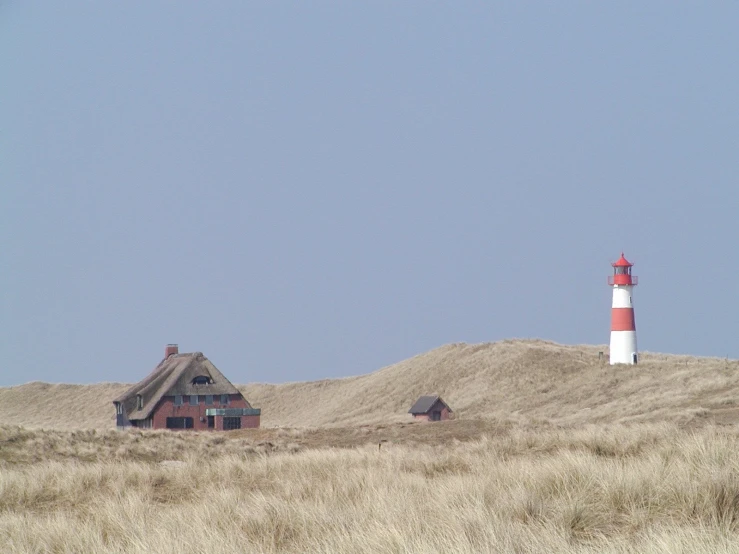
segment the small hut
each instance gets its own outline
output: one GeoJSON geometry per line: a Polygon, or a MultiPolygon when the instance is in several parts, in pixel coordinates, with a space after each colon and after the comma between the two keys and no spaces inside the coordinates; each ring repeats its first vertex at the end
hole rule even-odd
{"type": "Polygon", "coordinates": [[[422,396],[414,403],[409,412],[415,420],[432,421],[437,421],[448,420],[453,411],[438,395],[422,396]]]}

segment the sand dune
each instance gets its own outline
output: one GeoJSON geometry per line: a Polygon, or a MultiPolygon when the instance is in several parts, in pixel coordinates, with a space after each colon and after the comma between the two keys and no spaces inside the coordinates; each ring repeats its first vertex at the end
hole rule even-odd
{"type": "MultiPolygon", "coordinates": [[[[420,394],[439,393],[453,407],[456,417],[468,419],[494,418],[501,421],[529,424],[548,423],[561,425],[666,421],[687,424],[709,421],[732,423],[739,419],[739,405],[736,398],[739,387],[739,360],[643,353],[638,366],[610,366],[599,361],[598,354],[604,347],[582,345],[568,346],[541,340],[505,340],[495,343],[446,345],[363,376],[280,385],[252,384],[239,386],[251,403],[263,410],[262,425],[300,427],[349,426],[409,420],[407,409],[420,394]]],[[[0,388],[0,422],[36,428],[76,429],[85,428],[111,428],[115,425],[112,398],[124,391],[130,384],[58,385],[35,382],[19,386],[0,388]]]]}

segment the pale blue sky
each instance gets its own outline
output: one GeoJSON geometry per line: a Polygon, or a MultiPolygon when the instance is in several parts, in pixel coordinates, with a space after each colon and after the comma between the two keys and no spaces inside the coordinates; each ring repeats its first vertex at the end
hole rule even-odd
{"type": "Polygon", "coordinates": [[[0,386],[35,380],[76,383],[139,380],[159,362],[166,342],[179,342],[182,351],[202,351],[235,382],[278,382],[362,374],[449,342],[538,337],[565,343],[608,343],[610,319],[609,265],[623,249],[641,280],[634,297],[640,350],[738,357],[736,280],[739,147],[738,3],[604,2],[147,2],[3,2],[0,7],[1,348],[0,386]]]}

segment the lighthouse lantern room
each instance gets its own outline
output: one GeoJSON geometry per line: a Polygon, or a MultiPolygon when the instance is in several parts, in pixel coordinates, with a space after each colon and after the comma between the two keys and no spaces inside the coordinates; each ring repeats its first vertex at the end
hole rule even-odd
{"type": "Polygon", "coordinates": [[[614,274],[607,280],[613,291],[610,344],[610,364],[636,364],[638,360],[638,355],[633,304],[633,287],[638,284],[638,278],[632,275],[632,264],[622,254],[618,261],[612,264],[614,274]]]}

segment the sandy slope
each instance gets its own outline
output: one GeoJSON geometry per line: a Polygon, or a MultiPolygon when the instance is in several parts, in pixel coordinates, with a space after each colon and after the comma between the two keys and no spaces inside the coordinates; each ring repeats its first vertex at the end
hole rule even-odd
{"type": "MultiPolygon", "coordinates": [[[[541,422],[577,425],[592,422],[669,421],[684,423],[707,421],[730,423],[739,420],[739,361],[644,353],[638,366],[611,366],[599,363],[598,352],[603,346],[567,346],[539,340],[506,340],[495,343],[475,344],[450,344],[363,376],[312,382],[275,385],[255,384],[240,386],[251,403],[263,410],[262,426],[349,426],[408,420],[407,409],[420,394],[440,393],[460,418],[471,419],[492,417],[500,420],[535,424],[541,422]]],[[[55,385],[35,382],[19,386],[0,388],[0,419],[1,423],[50,428],[110,428],[115,424],[111,400],[130,385],[117,383],[86,385],[55,385]]]]}

